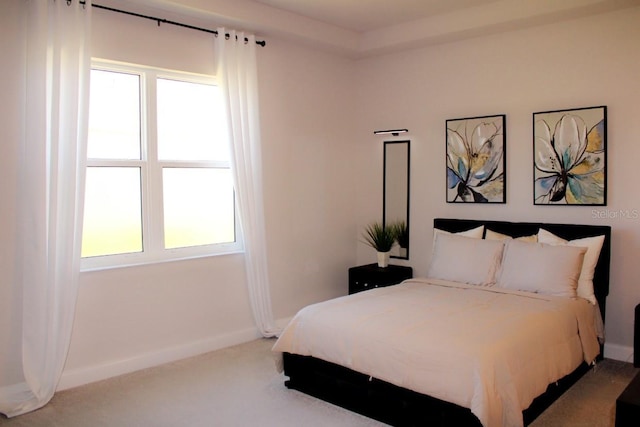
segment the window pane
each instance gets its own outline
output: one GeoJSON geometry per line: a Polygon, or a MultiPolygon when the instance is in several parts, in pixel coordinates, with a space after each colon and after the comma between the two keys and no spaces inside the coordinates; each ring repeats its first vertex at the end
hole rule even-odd
{"type": "Polygon", "coordinates": [[[164,194],[164,221],[165,249],[220,243],[235,242],[234,215],[234,199],[231,173],[229,169],[199,168],[163,168],[164,194]]]}
{"type": "Polygon", "coordinates": [[[142,239],[141,202],[140,168],[134,167],[88,167],[87,171],[82,253],[82,257],[87,257],[138,252],[143,250],[142,239]]]}
{"type": "Polygon", "coordinates": [[[140,159],[140,77],[134,74],[97,70],[91,70],[91,77],[88,149],[88,157],[94,159],[140,159]]]}
{"type": "Polygon", "coordinates": [[[217,86],[158,78],[157,85],[158,156],[160,160],[204,160],[229,161],[228,133],[220,90],[217,86]]]}

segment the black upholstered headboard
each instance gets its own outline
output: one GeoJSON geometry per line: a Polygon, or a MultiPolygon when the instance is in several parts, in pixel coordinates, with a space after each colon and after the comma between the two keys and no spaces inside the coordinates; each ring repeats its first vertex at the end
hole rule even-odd
{"type": "Polygon", "coordinates": [[[459,232],[478,227],[482,225],[487,229],[514,237],[526,236],[536,234],[541,227],[562,238],[567,240],[604,235],[605,239],[594,274],[594,290],[602,316],[603,321],[605,320],[606,298],[609,292],[610,257],[611,251],[611,227],[598,225],[559,224],[551,223],[493,221],[460,219],[434,218],[434,228],[452,232],[459,232]]]}

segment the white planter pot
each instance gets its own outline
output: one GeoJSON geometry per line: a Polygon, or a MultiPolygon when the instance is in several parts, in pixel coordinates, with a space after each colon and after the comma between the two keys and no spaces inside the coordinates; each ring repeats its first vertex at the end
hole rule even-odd
{"type": "Polygon", "coordinates": [[[377,252],[378,266],[381,267],[386,267],[389,265],[390,251],[386,252],[377,252]]]}

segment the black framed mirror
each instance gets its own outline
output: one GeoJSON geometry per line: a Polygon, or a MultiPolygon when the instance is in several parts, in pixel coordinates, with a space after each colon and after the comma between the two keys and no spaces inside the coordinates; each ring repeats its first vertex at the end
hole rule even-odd
{"type": "Polygon", "coordinates": [[[398,244],[393,247],[390,257],[409,260],[409,211],[410,177],[410,140],[384,141],[383,187],[383,225],[397,227],[398,233],[398,244]]]}

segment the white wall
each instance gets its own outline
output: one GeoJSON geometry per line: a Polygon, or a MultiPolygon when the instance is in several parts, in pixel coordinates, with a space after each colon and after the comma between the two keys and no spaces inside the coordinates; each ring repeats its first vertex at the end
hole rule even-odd
{"type": "MultiPolygon", "coordinates": [[[[614,214],[620,210],[640,211],[640,192],[636,188],[638,170],[636,161],[640,156],[640,78],[640,25],[640,7],[623,11],[551,25],[468,40],[362,60],[357,63],[359,153],[362,157],[357,175],[359,200],[357,212],[360,227],[380,213],[381,192],[382,139],[376,141],[369,133],[375,129],[408,127],[411,144],[411,258],[409,263],[418,275],[425,275],[429,260],[433,217],[521,220],[611,225],[613,229],[611,287],[607,305],[607,356],[627,359],[633,343],[633,309],[640,301],[640,288],[635,281],[640,275],[640,265],[636,260],[640,243],[640,219],[594,218],[594,213],[614,214]],[[532,206],[532,112],[599,105],[608,105],[608,202],[606,207],[576,207],[532,206]],[[500,114],[507,114],[507,204],[489,206],[450,204],[445,203],[445,119],[500,114]]],[[[374,256],[367,247],[358,246],[358,263],[373,262],[374,256]]]]}
{"type": "Polygon", "coordinates": [[[19,146],[16,142],[21,138],[24,121],[24,104],[22,96],[24,92],[24,63],[25,59],[23,38],[24,20],[18,1],[0,3],[0,69],[2,73],[0,80],[0,91],[2,98],[0,105],[0,145],[2,152],[0,156],[0,170],[2,174],[0,181],[0,385],[13,384],[22,381],[22,374],[13,369],[4,369],[4,365],[15,366],[21,356],[20,349],[20,336],[17,329],[8,326],[21,324],[22,312],[19,308],[22,300],[20,294],[11,285],[16,279],[17,270],[14,265],[20,260],[16,257],[16,235],[17,221],[15,208],[18,195],[17,189],[18,173],[19,146]]]}
{"type": "Polygon", "coordinates": [[[355,108],[352,62],[348,60],[271,38],[260,57],[261,116],[266,204],[268,252],[274,310],[278,318],[289,317],[305,305],[347,293],[347,268],[355,264],[355,185],[353,116],[355,108]]]}
{"type": "MultiPolygon", "coordinates": [[[[353,168],[351,164],[353,93],[351,61],[270,39],[266,48],[258,48],[258,59],[264,168],[263,175],[265,195],[270,277],[275,318],[286,319],[306,304],[347,294],[347,267],[355,264],[355,233],[353,168]]],[[[224,256],[82,273],[71,347],[60,387],[64,388],[253,339],[258,336],[250,309],[242,255],[224,256]]],[[[14,238],[16,183],[16,162],[23,115],[20,106],[23,65],[21,58],[24,38],[19,21],[15,22],[21,0],[2,2],[0,27],[3,104],[7,112],[0,116],[3,150],[2,163],[4,180],[0,182],[2,222],[0,310],[0,386],[22,381],[19,367],[18,302],[19,294],[13,285],[15,251],[14,238]]],[[[97,57],[202,73],[214,73],[213,36],[208,34],[109,12],[93,9],[93,54],[97,57]]]]}

